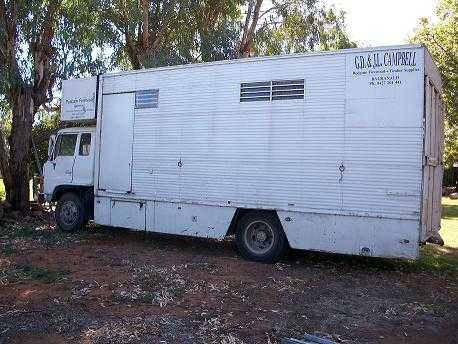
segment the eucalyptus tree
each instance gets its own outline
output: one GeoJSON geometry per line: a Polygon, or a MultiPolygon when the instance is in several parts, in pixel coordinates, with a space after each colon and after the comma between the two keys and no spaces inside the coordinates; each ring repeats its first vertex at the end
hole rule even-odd
{"type": "Polygon", "coordinates": [[[346,32],[345,21],[345,12],[336,10],[333,6],[327,7],[317,0],[272,0],[266,8],[267,1],[259,0],[246,0],[246,13],[240,40],[238,45],[237,56],[244,57],[255,55],[269,55],[310,51],[317,50],[326,50],[356,47],[355,43],[350,40],[346,32]]]}
{"type": "Polygon", "coordinates": [[[213,0],[161,0],[157,1],[147,0],[100,0],[99,4],[100,20],[99,31],[104,37],[107,43],[112,46],[114,63],[122,63],[122,59],[126,58],[133,69],[199,61],[224,58],[230,55],[224,47],[227,42],[227,37],[231,37],[231,20],[233,21],[241,14],[237,1],[213,0]],[[203,47],[202,52],[199,47],[203,47]]]}
{"type": "Polygon", "coordinates": [[[342,48],[354,46],[345,33],[344,14],[332,8],[326,8],[317,0],[159,0],[98,0],[99,26],[99,33],[113,49],[113,63],[118,66],[136,69],[167,65],[246,57],[261,54],[276,54],[309,50],[342,48]]]}
{"type": "Polygon", "coordinates": [[[81,0],[0,0],[0,96],[5,100],[11,112],[11,129],[9,133],[0,135],[0,168],[5,186],[7,199],[15,210],[29,211],[29,166],[31,155],[31,136],[35,113],[43,106],[53,101],[53,91],[58,87],[60,78],[95,70],[102,67],[93,51],[95,39],[90,28],[91,15],[83,8],[81,0]]]}
{"type": "Polygon", "coordinates": [[[410,39],[411,42],[422,43],[426,45],[440,71],[443,83],[443,93],[442,93],[446,123],[445,134],[445,148],[444,161],[446,169],[446,175],[451,173],[452,164],[458,161],[458,2],[455,0],[439,0],[436,12],[437,20],[431,23],[427,18],[421,18],[419,24],[414,34],[410,39]]]}

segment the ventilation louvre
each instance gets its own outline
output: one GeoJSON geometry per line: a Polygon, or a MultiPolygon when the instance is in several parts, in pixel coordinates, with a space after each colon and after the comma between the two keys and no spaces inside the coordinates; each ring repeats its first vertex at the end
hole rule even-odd
{"type": "Polygon", "coordinates": [[[240,102],[263,101],[288,100],[289,99],[304,99],[304,79],[295,79],[293,80],[278,80],[262,82],[241,83],[240,96],[240,102]]]}
{"type": "Polygon", "coordinates": [[[157,89],[149,89],[147,90],[140,90],[135,92],[135,107],[138,108],[158,108],[159,90],[157,89]]]}
{"type": "Polygon", "coordinates": [[[304,99],[304,79],[297,79],[295,80],[290,80],[272,81],[272,100],[300,99],[304,99]]]}
{"type": "Polygon", "coordinates": [[[271,82],[252,82],[250,83],[242,83],[241,85],[240,98],[240,102],[261,101],[270,101],[271,86],[271,82]]]}

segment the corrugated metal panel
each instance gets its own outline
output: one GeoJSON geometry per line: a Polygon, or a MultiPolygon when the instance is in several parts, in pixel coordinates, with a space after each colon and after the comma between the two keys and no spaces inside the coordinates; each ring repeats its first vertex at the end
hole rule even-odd
{"type": "MultiPolygon", "coordinates": [[[[421,176],[421,84],[404,91],[388,89],[385,94],[378,92],[371,96],[364,86],[361,93],[349,83],[347,54],[254,60],[249,63],[210,64],[196,68],[162,69],[124,75],[105,77],[104,93],[154,89],[160,90],[160,108],[135,109],[132,180],[132,190],[137,197],[196,202],[223,205],[256,206],[311,211],[359,213],[371,216],[388,216],[404,218],[417,218],[420,210],[421,176]],[[291,80],[304,79],[305,89],[304,99],[258,102],[240,102],[240,84],[265,80],[291,80]],[[343,162],[345,169],[342,179],[338,168],[343,162]]],[[[406,81],[416,85],[415,77],[406,81]]]]}
{"type": "Polygon", "coordinates": [[[421,194],[422,128],[395,128],[347,128],[345,140],[345,169],[343,183],[343,200],[344,210],[377,213],[385,215],[403,215],[418,219],[420,206],[421,194]]]}
{"type": "Polygon", "coordinates": [[[136,75],[136,85],[140,88],[159,88],[161,93],[160,109],[136,109],[135,126],[133,158],[133,191],[137,196],[188,201],[203,201],[212,204],[231,204],[260,205],[266,207],[289,207],[340,210],[341,202],[338,168],[343,152],[343,124],[345,92],[345,59],[341,56],[330,56],[325,59],[310,57],[285,61],[273,60],[249,64],[231,64],[214,67],[182,70],[178,73],[165,70],[152,76],[146,73],[136,75]],[[290,80],[305,79],[305,101],[301,99],[240,103],[240,83],[262,80],[290,80]]]}
{"type": "Polygon", "coordinates": [[[376,70],[373,66],[362,75],[355,73],[354,59],[359,57],[347,56],[347,83],[344,146],[345,145],[343,162],[345,168],[342,179],[343,195],[343,210],[349,212],[399,218],[419,219],[421,200],[422,156],[423,129],[422,124],[422,84],[423,72],[422,51],[418,49],[416,57],[418,68],[400,69],[396,72],[387,72],[383,64],[376,70]]]}
{"type": "Polygon", "coordinates": [[[135,80],[135,75],[105,75],[102,80],[103,80],[103,93],[106,94],[115,93],[132,92],[137,90],[134,80],[135,80]]]}

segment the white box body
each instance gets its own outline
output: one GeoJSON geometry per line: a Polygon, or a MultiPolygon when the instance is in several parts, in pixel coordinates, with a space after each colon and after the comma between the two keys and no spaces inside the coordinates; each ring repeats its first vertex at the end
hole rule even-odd
{"type": "Polygon", "coordinates": [[[442,146],[443,122],[440,97],[441,80],[429,54],[423,46],[408,45],[282,56],[254,58],[170,67],[103,75],[99,78],[94,181],[95,205],[95,223],[168,233],[218,238],[226,235],[236,209],[269,209],[277,212],[291,248],[388,257],[417,257],[419,244],[440,229],[440,193],[442,177],[442,146]],[[276,99],[271,90],[267,101],[241,101],[241,84],[303,80],[303,99],[276,99]],[[144,107],[144,100],[155,106],[144,107]]]}
{"type": "Polygon", "coordinates": [[[69,80],[64,80],[62,83],[62,93],[61,106],[60,121],[81,121],[94,120],[96,115],[96,107],[97,77],[90,77],[86,78],[69,80]]]}

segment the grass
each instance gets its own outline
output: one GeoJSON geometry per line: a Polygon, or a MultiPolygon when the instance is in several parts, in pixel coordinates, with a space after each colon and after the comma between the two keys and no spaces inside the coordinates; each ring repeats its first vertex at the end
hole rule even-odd
{"type": "Polygon", "coordinates": [[[62,279],[65,275],[69,273],[68,271],[55,271],[42,268],[34,266],[26,265],[16,265],[15,269],[17,274],[19,275],[20,279],[33,280],[38,282],[47,283],[52,283],[62,279]]]}
{"type": "Polygon", "coordinates": [[[442,228],[440,232],[445,242],[445,245],[452,248],[458,249],[458,200],[453,200],[444,197],[442,200],[442,217],[441,226],[442,228]]]}
{"type": "Polygon", "coordinates": [[[30,226],[20,225],[16,225],[14,226],[1,226],[0,229],[0,235],[4,235],[9,237],[9,239],[23,238],[36,237],[41,235],[41,232],[36,230],[32,227],[30,226]]]}
{"type": "Polygon", "coordinates": [[[3,179],[0,179],[0,200],[4,200],[6,195],[5,191],[4,182],[3,184],[3,179]]]}
{"type": "MultiPolygon", "coordinates": [[[[445,243],[443,247],[435,245],[426,245],[421,248],[421,254],[419,259],[415,261],[411,261],[405,264],[401,263],[401,268],[405,268],[409,270],[442,271],[448,271],[458,274],[458,201],[443,197],[442,200],[442,212],[441,229],[440,233],[445,243]]],[[[26,269],[26,274],[33,279],[42,277],[46,280],[54,275],[33,269],[26,269]]],[[[13,237],[32,237],[38,234],[31,228],[20,228],[14,233],[13,237]]],[[[0,179],[0,199],[4,199],[4,187],[2,179],[0,179]]],[[[384,260],[380,265],[391,265],[384,260]]],[[[9,252],[12,250],[5,249],[9,252]]],[[[370,264],[373,265],[378,265],[380,264],[370,264]]],[[[374,263],[374,259],[371,260],[374,263]]],[[[12,235],[12,233],[7,234],[12,235]]]]}
{"type": "MultiPolygon", "coordinates": [[[[4,200],[6,196],[5,188],[4,185],[3,180],[4,179],[0,178],[0,200],[4,200]]],[[[33,195],[33,182],[31,179],[29,183],[30,193],[30,198],[31,202],[34,198],[33,195]]]]}
{"type": "Polygon", "coordinates": [[[441,228],[440,232],[445,244],[443,247],[435,245],[426,245],[421,248],[421,255],[419,259],[413,263],[414,267],[424,270],[447,271],[458,274],[458,200],[453,200],[443,197],[442,202],[443,207],[442,212],[441,228]]]}

